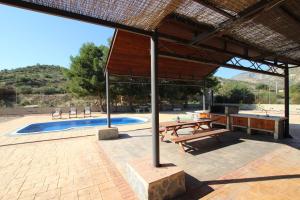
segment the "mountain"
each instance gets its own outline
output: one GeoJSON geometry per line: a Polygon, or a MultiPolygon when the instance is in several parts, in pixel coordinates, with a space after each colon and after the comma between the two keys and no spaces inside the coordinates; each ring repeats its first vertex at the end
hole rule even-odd
{"type": "Polygon", "coordinates": [[[17,93],[31,94],[29,93],[37,94],[44,93],[42,94],[64,93],[65,89],[66,78],[64,76],[63,72],[67,69],[60,66],[50,65],[43,65],[37,64],[37,65],[14,69],[8,70],[0,70],[0,87],[12,87],[17,88],[17,93]]]}
{"type": "MultiPolygon", "coordinates": [[[[242,73],[237,75],[231,78],[232,80],[249,82],[252,83],[256,84],[261,83],[268,85],[268,84],[272,85],[276,85],[276,81],[279,89],[283,88],[284,83],[284,79],[280,77],[273,76],[262,74],[255,73],[249,72],[244,72],[242,73]]],[[[297,83],[300,83],[300,68],[294,68],[289,70],[290,84],[291,85],[293,85],[297,83]]]]}

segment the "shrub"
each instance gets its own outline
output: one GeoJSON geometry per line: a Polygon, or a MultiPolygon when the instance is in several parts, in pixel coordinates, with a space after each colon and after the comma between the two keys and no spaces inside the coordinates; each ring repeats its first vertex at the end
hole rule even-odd
{"type": "Polygon", "coordinates": [[[32,91],[32,87],[28,86],[23,86],[19,87],[17,92],[21,93],[22,94],[32,94],[33,90],[32,91]]]}

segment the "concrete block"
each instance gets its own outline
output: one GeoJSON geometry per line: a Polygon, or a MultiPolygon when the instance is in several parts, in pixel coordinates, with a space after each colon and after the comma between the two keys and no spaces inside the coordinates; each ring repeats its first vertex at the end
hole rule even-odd
{"type": "Polygon", "coordinates": [[[115,139],[119,138],[118,128],[116,127],[112,127],[110,128],[103,128],[98,131],[98,140],[106,140],[115,139]]]}

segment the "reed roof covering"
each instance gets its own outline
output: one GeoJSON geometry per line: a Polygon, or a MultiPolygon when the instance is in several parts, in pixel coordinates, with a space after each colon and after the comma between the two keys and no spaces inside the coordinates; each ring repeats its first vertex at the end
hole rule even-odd
{"type": "MultiPolygon", "coordinates": [[[[31,0],[9,1],[0,0],[0,2],[59,15],[64,15],[72,18],[72,14],[75,14],[95,19],[93,22],[110,22],[109,26],[114,27],[113,23],[130,27],[150,33],[157,29],[159,33],[167,34],[183,40],[192,45],[208,45],[219,48],[226,45],[227,48],[236,53],[244,54],[251,59],[256,60],[275,60],[281,62],[296,64],[300,63],[300,0],[31,0]],[[66,15],[61,12],[69,13],[66,15]]],[[[217,60],[221,62],[229,58],[228,54],[224,55],[220,54],[209,54],[208,56],[218,56],[217,60]]],[[[199,55],[209,52],[198,50],[199,55]]],[[[147,51],[149,46],[144,46],[147,51]]]]}

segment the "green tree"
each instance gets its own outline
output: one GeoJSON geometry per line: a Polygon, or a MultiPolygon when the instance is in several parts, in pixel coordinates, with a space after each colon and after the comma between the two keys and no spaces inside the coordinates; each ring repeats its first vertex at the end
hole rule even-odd
{"type": "Polygon", "coordinates": [[[108,51],[108,47],[102,45],[98,46],[92,43],[84,43],[80,49],[79,55],[75,56],[71,56],[71,62],[70,69],[65,71],[65,74],[68,80],[67,89],[73,94],[78,97],[91,96],[95,96],[97,100],[96,104],[103,110],[103,100],[105,96],[105,79],[103,71],[104,69],[108,51]]]}
{"type": "Polygon", "coordinates": [[[0,87],[0,107],[9,107],[13,106],[13,105],[16,101],[16,93],[15,88],[9,87],[0,87]]]}
{"type": "Polygon", "coordinates": [[[265,84],[261,83],[259,83],[256,87],[257,90],[268,90],[269,88],[269,86],[265,84]]]}
{"type": "Polygon", "coordinates": [[[221,87],[218,92],[218,94],[215,100],[216,102],[221,103],[233,103],[250,104],[254,103],[255,99],[255,96],[248,86],[246,84],[234,82],[228,82],[221,86],[221,87]]]}
{"type": "Polygon", "coordinates": [[[295,104],[299,104],[300,102],[300,83],[296,83],[298,84],[295,84],[291,86],[290,87],[290,91],[291,103],[295,104]]]}
{"type": "Polygon", "coordinates": [[[206,77],[204,81],[204,85],[200,83],[198,87],[197,84],[193,84],[192,82],[174,81],[166,81],[168,80],[163,81],[163,83],[159,88],[160,97],[162,101],[166,101],[170,103],[172,107],[176,104],[183,104],[185,108],[186,107],[189,101],[194,101],[198,102],[202,97],[199,95],[202,95],[203,91],[203,85],[205,89],[210,88],[211,88],[216,91],[219,86],[219,82],[217,78],[212,76],[210,76],[206,77]]]}

